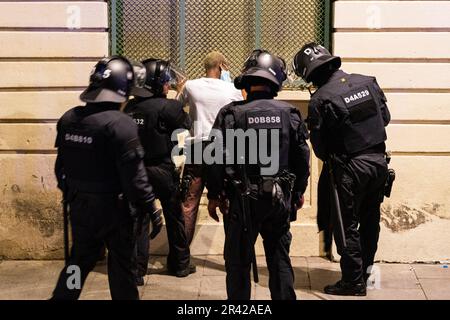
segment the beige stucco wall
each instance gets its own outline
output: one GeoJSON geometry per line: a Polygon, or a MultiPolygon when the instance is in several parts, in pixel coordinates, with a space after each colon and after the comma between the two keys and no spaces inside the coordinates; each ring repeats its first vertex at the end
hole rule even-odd
{"type": "MultiPolygon", "coordinates": [[[[348,71],[375,75],[386,92],[393,119],[388,131],[389,139],[388,144],[393,153],[392,166],[397,170],[397,179],[391,199],[384,203],[382,229],[378,259],[392,261],[430,261],[450,259],[450,184],[450,83],[449,79],[450,41],[450,1],[342,1],[334,1],[334,27],[333,42],[334,52],[343,57],[343,68],[348,71]]],[[[87,82],[90,69],[98,58],[108,54],[107,5],[104,1],[15,1],[0,3],[0,69],[3,75],[0,80],[0,183],[3,189],[0,205],[0,258],[49,258],[62,257],[62,217],[53,175],[55,124],[58,117],[71,106],[79,103],[78,95],[87,82]],[[67,29],[76,21],[76,12],[80,13],[80,29],[67,29]]],[[[321,255],[319,236],[315,223],[317,178],[322,164],[313,156],[311,160],[312,174],[307,192],[305,208],[299,212],[299,220],[292,225],[293,240],[292,255],[321,255]]],[[[192,248],[193,254],[220,254],[223,247],[223,227],[207,217],[204,198],[195,239],[192,248]]],[[[278,98],[292,102],[306,115],[308,93],[285,91],[278,98]]],[[[164,233],[151,246],[152,253],[164,253],[167,249],[164,233]]],[[[257,253],[263,253],[260,242],[257,253]]]]}
{"type": "Polygon", "coordinates": [[[450,259],[450,156],[450,1],[341,1],[334,2],[334,28],[333,43],[334,53],[343,57],[343,68],[349,72],[364,73],[376,76],[380,85],[385,91],[393,120],[388,128],[388,147],[393,153],[392,166],[396,170],[397,176],[391,198],[383,203],[381,234],[377,259],[391,261],[441,261],[450,259]]]}
{"type": "Polygon", "coordinates": [[[2,190],[0,206],[0,257],[13,258],[51,258],[62,257],[62,217],[59,203],[61,195],[56,191],[53,170],[55,155],[54,144],[56,120],[70,107],[79,103],[78,96],[83,87],[87,85],[89,73],[96,60],[108,54],[108,28],[107,5],[104,1],[13,1],[0,3],[0,68],[2,75],[0,82],[0,183],[2,190]]]}

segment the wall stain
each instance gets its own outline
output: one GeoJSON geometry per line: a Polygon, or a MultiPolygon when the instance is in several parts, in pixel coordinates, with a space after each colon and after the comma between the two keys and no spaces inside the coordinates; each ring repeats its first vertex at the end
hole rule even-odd
{"type": "Polygon", "coordinates": [[[381,222],[388,228],[394,232],[399,232],[414,229],[421,225],[430,221],[437,217],[444,218],[439,214],[444,205],[436,203],[424,204],[420,207],[413,206],[406,203],[399,203],[397,204],[389,204],[381,206],[381,222]]]}
{"type": "Polygon", "coordinates": [[[425,203],[421,208],[421,209],[430,214],[438,216],[442,218],[444,218],[445,217],[441,214],[443,210],[444,212],[444,207],[442,204],[434,203],[425,203]]]}
{"type": "Polygon", "coordinates": [[[7,240],[0,240],[0,260],[3,260],[10,256],[11,252],[15,252],[19,246],[17,245],[19,244],[14,241],[10,240],[6,239],[7,240]]]}
{"type": "Polygon", "coordinates": [[[19,196],[12,199],[11,204],[15,217],[20,222],[24,222],[28,223],[32,226],[37,228],[44,238],[47,238],[53,236],[56,230],[61,230],[63,226],[60,203],[56,199],[55,194],[39,193],[36,193],[25,196],[19,196]]]}

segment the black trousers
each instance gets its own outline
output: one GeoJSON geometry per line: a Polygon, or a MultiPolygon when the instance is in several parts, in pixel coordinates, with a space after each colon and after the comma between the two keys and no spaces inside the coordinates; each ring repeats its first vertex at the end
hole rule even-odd
{"type": "Polygon", "coordinates": [[[335,173],[342,214],[347,246],[346,250],[338,246],[338,252],[341,256],[340,264],[342,272],[342,280],[353,283],[362,282],[367,268],[373,264],[379,238],[380,226],[380,207],[383,197],[384,186],[388,172],[387,165],[384,154],[367,154],[346,160],[340,160],[335,166],[335,173]]]}
{"type": "MultiPolygon", "coordinates": [[[[161,203],[166,225],[169,248],[169,253],[167,259],[167,267],[172,271],[177,271],[182,270],[188,267],[190,260],[190,251],[186,236],[184,219],[181,208],[181,200],[179,192],[179,177],[173,164],[164,163],[157,166],[147,166],[146,168],[150,184],[153,186],[155,194],[161,203]]],[[[149,232],[150,226],[148,222],[143,225],[143,230],[137,241],[136,249],[137,259],[137,276],[143,276],[147,274],[148,263],[149,259],[149,232]]]]}
{"type": "Polygon", "coordinates": [[[67,273],[67,265],[61,272],[56,287],[53,292],[53,299],[73,300],[78,299],[87,276],[93,270],[104,247],[108,248],[108,279],[112,299],[129,300],[138,300],[139,296],[134,277],[134,249],[135,245],[134,222],[130,217],[129,212],[124,204],[123,200],[119,200],[117,195],[109,194],[78,193],[70,197],[70,216],[72,235],[72,245],[70,258],[68,266],[79,266],[81,288],[70,289],[67,284],[75,273],[67,273]]]}
{"type": "Polygon", "coordinates": [[[244,231],[242,220],[239,216],[241,214],[242,206],[238,198],[231,198],[230,203],[230,212],[224,216],[225,236],[225,242],[224,255],[226,271],[226,283],[228,299],[233,300],[249,300],[251,296],[251,280],[250,276],[251,266],[251,249],[255,244],[258,234],[262,235],[269,275],[269,286],[272,299],[277,300],[295,300],[294,281],[294,274],[289,255],[290,246],[292,238],[290,231],[290,208],[273,205],[271,199],[249,200],[252,231],[251,239],[248,238],[248,233],[244,231]]]}

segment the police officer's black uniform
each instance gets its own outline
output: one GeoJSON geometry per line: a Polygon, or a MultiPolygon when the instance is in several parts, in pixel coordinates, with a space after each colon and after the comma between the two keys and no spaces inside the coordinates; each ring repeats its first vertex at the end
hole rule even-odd
{"type": "Polygon", "coordinates": [[[126,101],[133,82],[133,69],[128,60],[120,57],[112,57],[101,60],[96,66],[91,78],[90,86],[79,96],[88,105],[73,108],[65,113],[58,122],[56,144],[58,152],[55,168],[58,186],[63,192],[70,209],[70,219],[72,230],[72,245],[70,257],[61,273],[53,295],[53,299],[78,299],[82,289],[68,287],[67,281],[70,276],[76,276],[73,266],[67,274],[67,268],[73,265],[80,270],[80,281],[82,286],[89,272],[94,268],[100,253],[105,244],[108,250],[108,277],[112,299],[139,299],[134,277],[135,220],[138,216],[150,213],[157,232],[161,226],[161,217],[154,215],[154,196],[151,185],[149,184],[142,159],[143,153],[139,140],[136,124],[126,115],[119,111],[120,103],[126,101]],[[129,207],[129,202],[138,209],[131,217],[129,207]]]}
{"type": "MultiPolygon", "coordinates": [[[[259,233],[263,238],[267,264],[269,271],[269,283],[272,299],[295,299],[294,282],[294,274],[289,256],[289,250],[291,241],[290,222],[296,209],[294,205],[303,196],[309,175],[309,148],[305,141],[308,135],[306,127],[298,110],[286,102],[273,100],[286,77],[284,62],[265,51],[259,51],[246,62],[246,69],[235,82],[235,86],[239,89],[245,88],[248,93],[246,101],[232,103],[222,108],[216,119],[213,130],[219,130],[225,138],[227,129],[239,129],[271,132],[275,129],[279,134],[278,167],[274,173],[262,175],[262,164],[250,164],[248,160],[249,153],[258,151],[263,142],[259,141],[258,150],[247,144],[247,157],[245,165],[237,165],[234,158],[232,164],[214,164],[209,168],[207,184],[210,203],[224,196],[229,200],[229,212],[224,214],[225,234],[225,243],[224,254],[227,276],[226,280],[228,299],[250,299],[251,292],[250,279],[251,262],[254,257],[254,244],[259,233]],[[249,87],[260,84],[271,91],[252,91],[249,87]],[[245,191],[249,194],[244,201],[242,195],[245,191]],[[238,186],[246,185],[244,190],[238,186]]],[[[210,215],[215,216],[215,204],[209,205],[210,215]]]]}
{"type": "Polygon", "coordinates": [[[388,173],[385,155],[386,127],[390,120],[390,115],[386,103],[386,99],[375,78],[357,74],[347,74],[339,69],[341,62],[339,57],[332,56],[324,47],[312,43],[304,46],[294,58],[294,68],[297,74],[303,77],[307,82],[312,81],[318,88],[312,96],[309,106],[308,123],[311,136],[311,142],[316,155],[325,162],[319,181],[319,193],[318,198],[319,210],[318,215],[319,229],[328,232],[330,224],[330,212],[333,208],[329,200],[330,196],[329,173],[330,155],[334,155],[333,168],[338,192],[346,242],[346,249],[341,243],[337,243],[343,279],[335,285],[326,287],[324,291],[331,294],[366,295],[365,276],[367,268],[373,264],[379,235],[380,207],[383,197],[384,188],[388,173]]]}
{"type": "MultiPolygon", "coordinates": [[[[167,99],[162,86],[176,79],[168,62],[156,59],[149,59],[142,62],[146,70],[146,81],[143,88],[136,88],[131,93],[136,97],[128,103],[124,111],[133,117],[139,128],[139,135],[145,151],[144,161],[148,176],[157,198],[160,200],[165,218],[169,245],[169,253],[167,259],[167,267],[170,273],[180,277],[184,277],[195,271],[194,265],[190,263],[190,252],[185,231],[184,219],[181,210],[181,200],[179,190],[179,176],[171,157],[172,149],[176,142],[172,141],[172,132],[181,129],[190,129],[191,121],[188,114],[183,110],[183,106],[179,101],[172,99],[167,99]]],[[[147,223],[137,243],[138,282],[147,272],[147,268],[149,257],[149,240],[148,235],[149,224],[147,223]]]]}

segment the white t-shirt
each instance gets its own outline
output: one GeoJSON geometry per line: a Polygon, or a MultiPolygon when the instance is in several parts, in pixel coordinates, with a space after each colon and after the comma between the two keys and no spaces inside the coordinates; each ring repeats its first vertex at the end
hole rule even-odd
{"type": "Polygon", "coordinates": [[[191,132],[191,136],[195,138],[195,140],[207,140],[216,117],[220,109],[231,102],[243,100],[243,97],[240,90],[235,89],[234,84],[219,79],[202,77],[202,78],[187,81],[179,99],[182,102],[189,105],[189,114],[193,122],[193,126],[191,132]]]}

